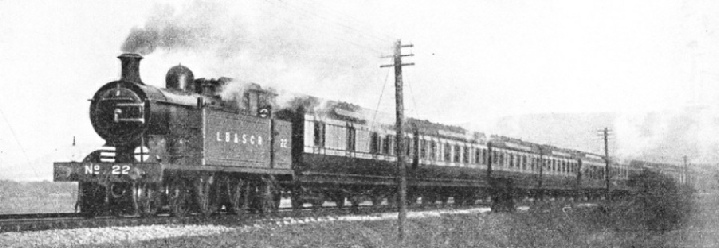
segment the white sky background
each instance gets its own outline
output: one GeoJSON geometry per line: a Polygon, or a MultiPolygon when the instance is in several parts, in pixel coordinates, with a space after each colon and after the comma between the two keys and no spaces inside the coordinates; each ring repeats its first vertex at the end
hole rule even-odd
{"type": "MultiPolygon", "coordinates": [[[[677,113],[686,106],[714,106],[718,104],[719,38],[719,1],[455,1],[431,3],[412,1],[301,1],[249,0],[207,4],[190,1],[32,1],[0,0],[0,72],[3,88],[0,107],[0,178],[28,179],[51,179],[52,162],[70,158],[72,137],[76,136],[84,152],[102,144],[90,125],[88,100],[102,84],[119,78],[120,67],[116,56],[122,53],[120,47],[132,28],[142,28],[151,16],[177,21],[207,33],[213,39],[200,39],[197,44],[179,49],[159,49],[143,58],[140,73],[146,84],[162,86],[168,67],[181,63],[190,67],[197,77],[230,76],[277,88],[355,103],[370,108],[377,106],[384,85],[380,108],[390,112],[394,107],[392,70],[378,67],[391,61],[378,56],[392,54],[392,43],[398,38],[415,46],[403,52],[417,55],[404,60],[417,63],[415,67],[405,67],[405,103],[409,115],[444,123],[472,123],[478,128],[492,129],[495,121],[502,116],[557,112],[583,113],[590,112],[642,113],[649,111],[677,113]]],[[[715,133],[711,130],[698,133],[707,138],[715,133]]],[[[710,107],[712,117],[719,108],[710,107]]]]}

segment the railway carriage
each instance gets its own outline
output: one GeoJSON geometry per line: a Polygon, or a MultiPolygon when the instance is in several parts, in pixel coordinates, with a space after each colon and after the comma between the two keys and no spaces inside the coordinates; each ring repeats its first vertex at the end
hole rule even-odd
{"type": "Polygon", "coordinates": [[[618,161],[610,164],[610,182],[612,188],[619,192],[623,192],[628,193],[633,190],[628,185],[630,166],[629,164],[623,161],[618,161]]]}
{"type": "MultiPolygon", "coordinates": [[[[396,131],[393,125],[393,118],[348,103],[325,101],[311,97],[301,97],[294,100],[291,107],[277,114],[293,122],[295,156],[297,175],[295,181],[297,191],[293,202],[303,203],[305,199],[331,199],[341,205],[346,197],[355,205],[361,200],[369,199],[378,204],[384,199],[393,203],[396,183],[396,131]]],[[[459,128],[410,119],[405,137],[406,147],[402,150],[409,166],[408,174],[409,198],[411,203],[433,204],[438,200],[445,202],[452,196],[458,202],[476,198],[473,194],[477,188],[488,187],[483,163],[481,158],[486,152],[486,145],[479,134],[475,135],[459,128]]]]}
{"type": "Polygon", "coordinates": [[[583,153],[581,158],[582,182],[582,189],[583,193],[592,197],[597,197],[601,194],[606,190],[606,182],[604,177],[606,164],[603,156],[598,155],[589,153],[583,153]]]}

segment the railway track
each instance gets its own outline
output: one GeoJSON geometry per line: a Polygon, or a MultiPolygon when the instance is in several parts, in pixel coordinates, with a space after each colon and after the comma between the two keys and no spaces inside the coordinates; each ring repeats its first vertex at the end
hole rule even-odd
{"type": "MultiPolygon", "coordinates": [[[[256,213],[245,213],[240,215],[221,213],[209,216],[193,215],[182,217],[170,217],[167,213],[152,217],[120,216],[105,216],[93,218],[86,218],[76,213],[50,213],[12,214],[0,215],[0,233],[7,232],[37,231],[55,229],[86,228],[112,227],[119,226],[159,225],[166,224],[213,224],[233,226],[246,225],[251,225],[283,218],[310,218],[332,217],[361,214],[373,214],[393,212],[397,209],[389,205],[383,205],[375,206],[365,203],[354,209],[346,207],[339,209],[331,204],[320,207],[305,207],[301,210],[293,210],[286,204],[276,212],[262,216],[256,213]]],[[[489,207],[485,201],[480,203],[472,205],[439,204],[435,205],[411,205],[408,210],[415,211],[422,210],[461,209],[483,207],[489,207]]],[[[521,209],[535,208],[529,206],[543,207],[557,205],[566,205],[567,203],[586,204],[584,201],[568,202],[562,201],[550,202],[519,202],[516,208],[521,209]]]]}

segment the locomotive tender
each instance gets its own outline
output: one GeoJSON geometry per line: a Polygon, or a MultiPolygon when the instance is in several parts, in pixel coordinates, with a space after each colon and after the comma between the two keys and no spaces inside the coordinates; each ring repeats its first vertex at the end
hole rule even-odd
{"type": "MultiPolygon", "coordinates": [[[[385,198],[389,204],[396,204],[395,131],[392,118],[352,104],[323,100],[308,96],[294,97],[289,103],[277,103],[277,93],[252,83],[242,83],[229,78],[195,79],[191,69],[181,65],[172,67],[167,73],[165,89],[144,84],[139,76],[140,55],[124,54],[119,56],[122,66],[121,79],[103,85],[91,99],[90,116],[94,129],[106,142],[102,148],[91,153],[82,162],[59,162],[54,164],[54,180],[79,182],[78,207],[86,215],[123,214],[153,215],[165,210],[179,216],[194,213],[208,214],[224,209],[231,212],[257,211],[264,212],[278,208],[281,195],[290,193],[293,207],[300,208],[305,202],[317,207],[327,200],[342,207],[348,199],[354,208],[365,199],[379,205],[385,198]]],[[[498,206],[511,207],[512,197],[596,197],[606,190],[605,158],[598,155],[498,136],[490,137],[458,127],[409,118],[405,137],[407,146],[402,155],[407,157],[408,199],[411,204],[433,204],[440,203],[470,204],[490,196],[498,206]]],[[[619,163],[611,163],[609,179],[614,194],[625,194],[633,189],[627,182],[631,175],[639,173],[640,167],[619,163]]],[[[682,170],[669,170],[680,175],[682,170]]],[[[680,180],[686,181],[685,176],[676,176],[680,180]]]]}

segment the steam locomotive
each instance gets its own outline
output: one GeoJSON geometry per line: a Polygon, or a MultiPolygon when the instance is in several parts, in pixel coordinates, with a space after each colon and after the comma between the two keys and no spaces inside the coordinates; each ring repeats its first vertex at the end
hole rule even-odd
{"type": "MultiPolygon", "coordinates": [[[[395,149],[396,132],[393,118],[349,103],[323,100],[312,96],[296,96],[285,102],[279,102],[278,92],[253,83],[242,82],[229,78],[195,79],[190,68],[180,65],[169,68],[164,89],[144,84],[139,73],[141,55],[124,54],[119,56],[122,66],[121,78],[101,86],[90,101],[90,118],[96,133],[106,141],[102,148],[89,154],[82,162],[54,162],[54,180],[58,182],[78,182],[78,211],[91,216],[111,214],[154,215],[164,210],[177,217],[192,213],[207,214],[224,211],[240,214],[246,212],[268,212],[278,209],[281,196],[291,196],[292,208],[299,208],[308,203],[314,206],[333,200],[341,208],[348,202],[355,208],[361,202],[371,200],[373,204],[396,204],[396,156],[407,157],[408,198],[409,204],[435,204],[439,203],[472,204],[478,200],[490,198],[497,208],[510,208],[513,201],[520,198],[569,197],[598,197],[610,186],[614,194],[626,194],[634,190],[628,179],[643,168],[621,163],[607,164],[604,156],[498,136],[490,137],[458,127],[408,118],[404,149],[395,149]]],[[[673,170],[679,180],[687,181],[682,170],[673,170]]]]}

